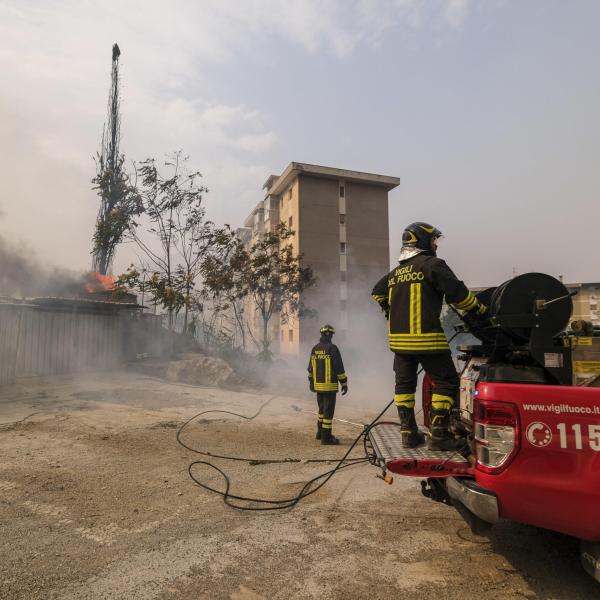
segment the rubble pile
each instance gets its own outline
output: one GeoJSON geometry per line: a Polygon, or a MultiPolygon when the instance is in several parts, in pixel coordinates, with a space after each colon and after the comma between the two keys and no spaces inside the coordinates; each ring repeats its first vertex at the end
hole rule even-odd
{"type": "Polygon", "coordinates": [[[235,381],[235,375],[233,369],[222,359],[193,353],[195,354],[186,354],[179,360],[172,361],[168,363],[165,376],[167,380],[175,382],[197,385],[212,385],[220,387],[231,384],[235,381]]]}

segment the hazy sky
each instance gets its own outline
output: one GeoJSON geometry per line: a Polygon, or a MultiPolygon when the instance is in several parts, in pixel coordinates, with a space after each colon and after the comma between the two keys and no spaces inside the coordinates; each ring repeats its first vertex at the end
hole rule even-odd
{"type": "MultiPolygon", "coordinates": [[[[469,285],[497,284],[516,271],[540,270],[575,280],[600,280],[600,108],[600,3],[596,0],[486,0],[266,0],[130,1],[0,1],[0,185],[0,234],[47,263],[83,270],[90,265],[89,248],[98,202],[90,184],[105,115],[112,43],[118,42],[122,52],[122,149],[130,161],[183,149],[204,176],[210,218],[237,226],[262,195],[261,185],[270,173],[279,173],[293,160],[399,176],[402,185],[390,195],[392,254],[397,256],[402,226],[414,220],[431,221],[446,234],[440,252],[469,285]]],[[[121,271],[132,259],[127,249],[119,251],[114,271],[121,271]]]]}

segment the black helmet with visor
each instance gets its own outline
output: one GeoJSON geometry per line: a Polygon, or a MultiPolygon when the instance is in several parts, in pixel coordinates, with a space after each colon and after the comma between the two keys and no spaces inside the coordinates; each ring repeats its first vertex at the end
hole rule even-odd
{"type": "Polygon", "coordinates": [[[432,246],[432,241],[436,240],[442,237],[442,232],[430,224],[423,222],[415,222],[406,227],[403,233],[402,240],[403,246],[409,246],[424,251],[435,250],[432,246]]]}

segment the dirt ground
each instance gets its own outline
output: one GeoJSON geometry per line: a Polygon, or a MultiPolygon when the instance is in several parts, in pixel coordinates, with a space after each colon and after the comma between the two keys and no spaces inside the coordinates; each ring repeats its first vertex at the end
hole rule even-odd
{"type": "MultiPolygon", "coordinates": [[[[264,458],[338,458],[360,429],[350,424],[334,423],[335,433],[342,438],[343,447],[322,447],[314,441],[314,399],[300,391],[299,397],[244,393],[172,384],[142,375],[119,372],[81,378],[65,377],[33,380],[0,390],[0,599],[195,599],[382,598],[507,598],[579,599],[600,598],[600,586],[581,570],[575,539],[512,523],[500,523],[487,538],[475,536],[453,508],[422,498],[418,480],[397,478],[391,487],[375,477],[379,471],[365,463],[338,473],[325,487],[290,510],[262,513],[242,512],[226,507],[221,498],[196,487],[187,474],[188,464],[198,457],[176,444],[176,429],[195,413],[210,409],[231,410],[250,415],[272,397],[260,415],[251,421],[221,414],[206,414],[185,431],[185,441],[209,452],[264,458]]],[[[231,477],[233,493],[279,498],[293,496],[306,480],[328,468],[320,463],[247,464],[215,460],[231,477]]],[[[366,423],[376,412],[360,408],[360,398],[339,399],[336,417],[366,423]]],[[[193,472],[206,483],[222,489],[223,481],[215,472],[200,466],[193,472]]]]}

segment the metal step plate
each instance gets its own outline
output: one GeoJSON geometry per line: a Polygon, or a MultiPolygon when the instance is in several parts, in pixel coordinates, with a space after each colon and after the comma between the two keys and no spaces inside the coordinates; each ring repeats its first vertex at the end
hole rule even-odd
{"type": "Polygon", "coordinates": [[[391,471],[404,475],[425,477],[442,477],[471,474],[472,470],[468,461],[462,455],[455,451],[432,451],[427,449],[426,445],[411,449],[403,448],[401,438],[399,424],[390,422],[382,422],[371,428],[368,433],[371,444],[381,466],[385,466],[391,471]]]}
{"type": "Polygon", "coordinates": [[[400,432],[400,426],[395,423],[382,422],[371,428],[368,435],[378,458],[387,462],[391,460],[399,458],[411,460],[440,460],[438,461],[450,460],[467,463],[466,459],[454,451],[428,451],[426,445],[411,449],[403,448],[400,432]]]}

